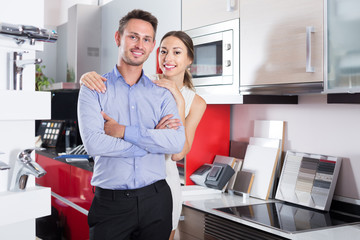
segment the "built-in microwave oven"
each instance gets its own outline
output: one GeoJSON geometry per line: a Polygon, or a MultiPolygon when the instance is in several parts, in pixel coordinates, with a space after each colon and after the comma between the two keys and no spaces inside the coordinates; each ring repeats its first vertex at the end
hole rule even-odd
{"type": "Polygon", "coordinates": [[[240,20],[237,19],[227,21],[202,27],[185,31],[192,38],[194,45],[194,60],[190,67],[190,71],[192,75],[194,85],[197,91],[200,95],[205,94],[234,94],[239,95],[240,55],[240,20]]]}

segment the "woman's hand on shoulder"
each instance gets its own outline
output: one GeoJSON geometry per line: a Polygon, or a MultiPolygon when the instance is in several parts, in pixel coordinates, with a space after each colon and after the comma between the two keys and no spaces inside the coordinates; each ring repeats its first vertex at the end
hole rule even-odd
{"type": "Polygon", "coordinates": [[[170,80],[165,78],[161,78],[157,80],[153,80],[154,83],[158,86],[168,89],[172,94],[175,99],[178,106],[178,107],[182,107],[185,103],[184,99],[182,95],[175,82],[175,81],[170,80]]]}
{"type": "Polygon", "coordinates": [[[176,85],[175,81],[172,81],[165,78],[161,78],[157,80],[153,80],[154,83],[158,86],[168,89],[173,95],[178,91],[179,91],[176,85]]]}
{"type": "Polygon", "coordinates": [[[94,90],[100,93],[105,93],[106,89],[104,82],[108,80],[94,71],[91,72],[88,72],[83,74],[80,79],[80,83],[85,85],[87,87],[92,90],[94,90]]]}

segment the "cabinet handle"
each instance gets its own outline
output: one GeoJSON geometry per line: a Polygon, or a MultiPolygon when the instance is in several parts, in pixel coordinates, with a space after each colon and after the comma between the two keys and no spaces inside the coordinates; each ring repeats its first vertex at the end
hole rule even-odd
{"type": "Polygon", "coordinates": [[[236,0],[227,0],[227,4],[226,9],[227,12],[232,12],[236,10],[236,0]]]}
{"type": "Polygon", "coordinates": [[[312,48],[311,43],[311,33],[314,33],[315,31],[313,26],[307,26],[306,29],[306,72],[315,72],[315,70],[313,66],[311,66],[311,52],[312,48]]]}

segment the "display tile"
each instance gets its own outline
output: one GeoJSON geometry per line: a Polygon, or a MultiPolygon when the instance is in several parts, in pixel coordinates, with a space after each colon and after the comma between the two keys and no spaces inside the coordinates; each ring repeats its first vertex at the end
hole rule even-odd
{"type": "Polygon", "coordinates": [[[269,198],[271,188],[273,184],[276,167],[277,166],[278,156],[280,152],[279,148],[273,148],[265,147],[254,145],[248,145],[248,146],[243,164],[242,171],[248,171],[254,173],[254,178],[252,186],[250,193],[250,196],[266,200],[269,198]]]}
{"type": "Polygon", "coordinates": [[[305,153],[299,153],[288,151],[285,158],[284,165],[280,178],[278,187],[275,198],[281,200],[321,210],[329,210],[341,164],[341,158],[337,157],[311,154],[305,153]]]}

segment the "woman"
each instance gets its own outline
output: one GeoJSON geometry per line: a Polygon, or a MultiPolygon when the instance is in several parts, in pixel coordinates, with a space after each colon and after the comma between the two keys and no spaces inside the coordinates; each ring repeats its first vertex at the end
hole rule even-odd
{"type": "MultiPolygon", "coordinates": [[[[182,204],[179,174],[177,169],[176,162],[184,158],[191,148],[195,134],[196,129],[203,115],[206,108],[206,103],[200,96],[196,94],[192,82],[191,73],[187,70],[194,58],[194,52],[193,43],[190,37],[185,33],[181,31],[170,31],[161,39],[159,53],[159,64],[162,74],[158,75],[156,80],[152,81],[157,85],[166,88],[172,93],[176,101],[180,116],[185,128],[186,140],[182,152],[175,154],[166,156],[166,161],[167,181],[171,189],[173,198],[173,230],[169,239],[174,239],[175,232],[180,216],[182,204]]],[[[81,82],[91,89],[100,92],[106,91],[105,86],[102,81],[107,80],[94,72],[84,74],[81,78],[81,82]]],[[[155,129],[176,128],[179,124],[168,116],[161,119],[155,129]]]]}

